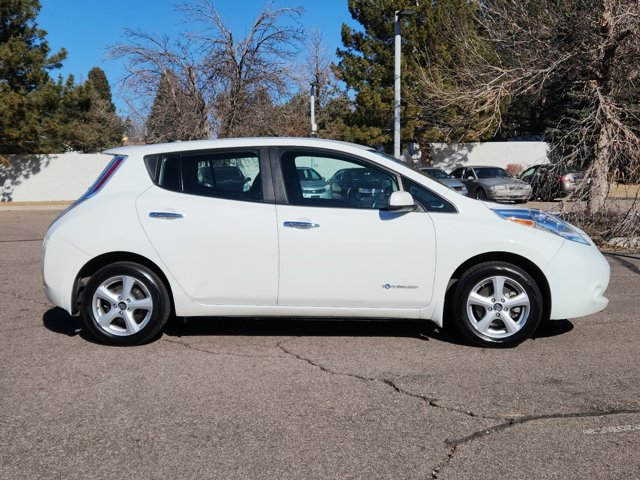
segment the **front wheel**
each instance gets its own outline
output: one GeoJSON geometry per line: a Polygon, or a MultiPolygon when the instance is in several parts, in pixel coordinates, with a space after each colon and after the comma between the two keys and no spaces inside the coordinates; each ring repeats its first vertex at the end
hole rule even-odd
{"type": "Polygon", "coordinates": [[[102,268],[90,278],[83,293],[81,315],[86,329],[98,340],[103,343],[117,345],[137,345],[148,341],[157,335],[165,325],[170,313],[170,302],[168,293],[161,279],[151,270],[141,265],[130,262],[118,262],[102,268]]]}
{"type": "Polygon", "coordinates": [[[457,284],[453,299],[453,322],[460,333],[472,343],[486,347],[506,347],[515,346],[531,336],[539,326],[543,313],[542,295],[536,282],[527,272],[515,265],[504,262],[485,262],[472,267],[463,274],[457,284]]]}
{"type": "Polygon", "coordinates": [[[483,201],[487,200],[487,195],[484,189],[480,188],[479,188],[476,193],[476,198],[479,200],[483,201]]]}

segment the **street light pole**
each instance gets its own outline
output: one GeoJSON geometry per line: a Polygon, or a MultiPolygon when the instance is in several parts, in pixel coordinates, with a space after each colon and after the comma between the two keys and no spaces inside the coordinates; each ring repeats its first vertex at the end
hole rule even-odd
{"type": "Polygon", "coordinates": [[[315,105],[316,101],[315,100],[318,84],[318,82],[311,82],[310,99],[310,110],[311,132],[311,137],[317,137],[317,125],[315,121],[315,105]]]}
{"type": "Polygon", "coordinates": [[[401,95],[401,18],[415,14],[415,10],[402,10],[395,11],[394,20],[394,41],[395,45],[394,64],[394,157],[400,160],[400,117],[401,95]]]}

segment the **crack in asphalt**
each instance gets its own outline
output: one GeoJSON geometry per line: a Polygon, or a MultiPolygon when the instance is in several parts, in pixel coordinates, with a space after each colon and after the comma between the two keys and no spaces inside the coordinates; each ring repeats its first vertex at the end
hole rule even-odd
{"type": "MultiPolygon", "coordinates": [[[[640,414],[640,408],[635,409],[617,409],[583,412],[523,416],[518,418],[511,418],[497,425],[479,430],[459,439],[445,440],[445,444],[448,448],[443,459],[431,469],[431,479],[438,479],[443,470],[449,465],[456,453],[459,446],[517,426],[536,421],[543,420],[584,418],[628,414],[640,414]]],[[[311,359],[298,354],[285,347],[285,343],[295,340],[300,337],[279,341],[275,346],[288,356],[302,362],[327,374],[353,378],[363,382],[373,382],[382,384],[391,388],[396,392],[406,396],[420,400],[428,406],[453,413],[462,414],[472,418],[488,420],[505,420],[505,416],[488,416],[477,414],[472,411],[453,408],[441,404],[434,398],[410,392],[397,385],[393,380],[366,376],[351,373],[335,371],[311,359]]],[[[207,354],[253,358],[284,358],[280,356],[268,355],[255,355],[219,352],[197,347],[181,341],[176,341],[162,338],[163,341],[207,354]]]]}
{"type": "Polygon", "coordinates": [[[445,458],[432,470],[432,478],[437,479],[442,470],[451,462],[459,446],[511,428],[520,425],[540,420],[567,419],[588,418],[627,414],[640,414],[640,408],[636,409],[615,409],[599,411],[569,413],[561,414],[534,415],[521,417],[516,419],[512,419],[504,423],[488,428],[482,429],[460,439],[446,440],[444,444],[449,445],[449,449],[445,458]]]}
{"type": "Polygon", "coordinates": [[[285,358],[281,356],[271,355],[261,355],[243,354],[226,352],[222,352],[205,349],[206,348],[197,347],[182,341],[170,340],[164,337],[160,340],[168,343],[181,346],[196,351],[213,355],[224,356],[242,357],[249,358],[285,358]]]}
{"type": "Polygon", "coordinates": [[[504,417],[500,417],[484,416],[470,411],[446,406],[439,403],[436,398],[426,396],[410,392],[400,387],[393,380],[373,377],[369,377],[351,373],[334,371],[308,358],[295,353],[285,347],[284,344],[295,339],[290,339],[279,342],[276,346],[281,349],[284,353],[293,357],[300,361],[304,362],[311,366],[331,375],[343,376],[353,378],[365,382],[374,382],[389,386],[395,391],[403,395],[418,399],[425,403],[429,406],[451,412],[465,415],[469,417],[490,420],[504,420],[504,417]]]}
{"type": "Polygon", "coordinates": [[[9,291],[7,292],[1,292],[12,296],[14,299],[21,300],[40,305],[47,307],[51,307],[51,304],[47,303],[37,300],[22,296],[18,294],[9,291]]]}

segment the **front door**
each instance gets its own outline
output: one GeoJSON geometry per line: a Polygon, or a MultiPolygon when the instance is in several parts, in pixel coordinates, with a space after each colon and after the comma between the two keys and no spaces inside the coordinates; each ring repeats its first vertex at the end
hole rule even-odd
{"type": "Polygon", "coordinates": [[[390,194],[399,188],[396,176],[362,160],[321,151],[299,151],[281,152],[280,161],[288,202],[277,206],[277,219],[280,250],[280,275],[278,305],[287,306],[417,309],[428,305],[431,300],[435,269],[435,237],[433,223],[427,212],[393,213],[385,210],[390,194]],[[305,194],[298,171],[302,168],[313,168],[324,181],[323,189],[332,193],[305,194]]]}

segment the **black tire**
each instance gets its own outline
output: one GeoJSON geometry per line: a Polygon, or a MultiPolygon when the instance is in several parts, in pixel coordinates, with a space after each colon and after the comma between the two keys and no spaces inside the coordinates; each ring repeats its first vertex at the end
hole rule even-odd
{"type": "Polygon", "coordinates": [[[150,268],[131,262],[118,262],[106,266],[97,271],[88,281],[82,295],[81,316],[87,331],[101,343],[116,345],[138,345],[149,341],[159,334],[166,323],[171,311],[171,303],[166,287],[160,278],[150,268]],[[122,295],[127,285],[129,295],[122,295]]]}
{"type": "Polygon", "coordinates": [[[477,192],[476,193],[476,199],[480,200],[485,201],[487,200],[487,196],[485,190],[482,188],[478,188],[477,192]]]}
{"type": "Polygon", "coordinates": [[[521,268],[507,262],[485,262],[471,268],[461,275],[453,295],[452,321],[457,330],[471,343],[485,347],[513,347],[532,336],[540,324],[543,314],[543,304],[541,292],[534,279],[521,268]],[[499,288],[501,277],[503,282],[502,295],[496,295],[496,284],[499,288]],[[477,302],[479,298],[485,299],[482,304],[477,302]],[[505,315],[509,315],[509,323],[505,315]],[[475,292],[475,297],[470,296],[475,292]]]}

